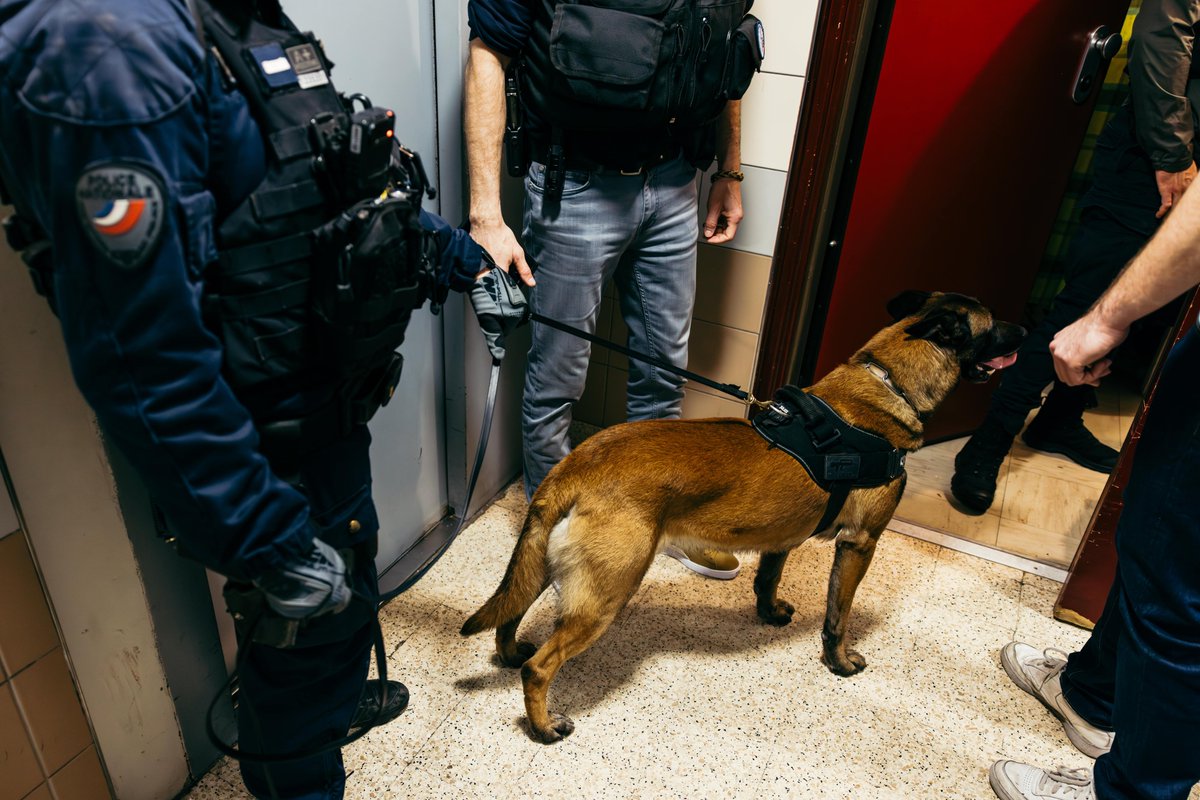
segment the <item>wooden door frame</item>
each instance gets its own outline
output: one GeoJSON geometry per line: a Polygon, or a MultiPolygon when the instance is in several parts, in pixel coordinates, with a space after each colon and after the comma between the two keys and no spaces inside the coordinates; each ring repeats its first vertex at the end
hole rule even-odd
{"type": "Polygon", "coordinates": [[[820,0],[805,85],[772,264],[753,387],[755,396],[768,399],[785,382],[809,383],[812,375],[799,375],[801,361],[810,345],[808,333],[824,325],[814,312],[834,275],[828,260],[837,258],[837,242],[828,238],[838,214],[837,197],[847,198],[853,193],[840,190],[853,185],[882,55],[892,3],[887,0],[820,0]]]}

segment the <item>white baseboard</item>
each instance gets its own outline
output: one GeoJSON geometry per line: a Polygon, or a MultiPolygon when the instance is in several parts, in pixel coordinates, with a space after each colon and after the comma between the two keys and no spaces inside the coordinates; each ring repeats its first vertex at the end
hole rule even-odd
{"type": "Polygon", "coordinates": [[[1067,570],[1004,551],[993,547],[904,521],[894,519],[886,526],[890,530],[992,562],[1012,567],[1062,583],[1066,581],[1068,574],[1067,570]]]}

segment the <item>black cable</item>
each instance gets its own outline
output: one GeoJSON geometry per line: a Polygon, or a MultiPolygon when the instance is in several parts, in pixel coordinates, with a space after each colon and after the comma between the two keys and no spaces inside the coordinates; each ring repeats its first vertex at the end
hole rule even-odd
{"type": "Polygon", "coordinates": [[[266,612],[261,612],[251,625],[244,642],[239,642],[239,650],[235,666],[228,679],[210,703],[206,717],[206,732],[211,742],[222,754],[239,761],[268,764],[300,760],[341,748],[361,738],[373,729],[382,726],[387,704],[387,666],[382,631],[378,616],[379,596],[371,597],[352,589],[352,594],[368,603],[373,610],[372,619],[375,657],[381,690],[380,704],[374,719],[354,732],[331,741],[293,751],[281,753],[254,752],[232,747],[220,738],[215,729],[213,721],[215,708],[222,698],[227,696],[247,657],[254,632],[266,612]]]}

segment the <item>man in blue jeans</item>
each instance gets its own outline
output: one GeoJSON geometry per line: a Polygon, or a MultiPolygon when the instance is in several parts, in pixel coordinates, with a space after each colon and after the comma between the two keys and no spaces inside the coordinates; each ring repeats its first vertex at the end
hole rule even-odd
{"type": "MultiPolygon", "coordinates": [[[[1082,752],[1097,759],[1093,770],[1060,768],[1053,772],[1011,761],[996,761],[988,775],[995,793],[1005,800],[1044,798],[1184,800],[1200,778],[1200,510],[1196,505],[1200,484],[1200,332],[1193,328],[1174,348],[1165,365],[1136,455],[1117,532],[1118,569],[1102,615],[1083,649],[1069,656],[1015,642],[1003,648],[1000,661],[1017,686],[1040,700],[1062,722],[1068,738],[1082,752]]],[[[1155,236],[1085,316],[1057,334],[1050,346],[1059,379],[1070,386],[1095,385],[1111,370],[1107,355],[1126,338],[1131,323],[1171,301],[1200,281],[1200,193],[1187,192],[1155,236]]]]}
{"type": "MultiPolygon", "coordinates": [[[[668,21],[641,16],[637,11],[555,4],[554,0],[470,0],[468,10],[472,38],[466,77],[465,117],[470,181],[471,233],[503,269],[514,266],[528,285],[535,283],[529,264],[537,265],[532,311],[594,333],[604,284],[614,279],[631,348],[684,368],[696,282],[698,196],[697,171],[717,159],[703,232],[706,242],[717,244],[731,240],[742,217],[738,101],[707,105],[708,120],[694,124],[683,121],[693,108],[685,103],[677,117],[622,106],[627,102],[652,105],[666,69],[652,62],[662,47],[679,45],[677,61],[697,70],[685,88],[698,98],[707,79],[703,65],[734,63],[729,33],[742,21],[750,2],[729,2],[712,9],[691,3],[673,4],[692,16],[661,34],[668,21]],[[506,131],[506,88],[509,92],[507,128],[521,130],[523,150],[508,150],[509,166],[526,170],[522,246],[500,216],[501,143],[506,131]],[[658,32],[642,44],[638,36],[658,32]]],[[[522,416],[526,493],[530,497],[552,467],[568,454],[572,406],[583,394],[590,352],[589,342],[535,323],[525,382],[522,416]]],[[[680,416],[684,379],[672,373],[631,359],[627,395],[628,420],[671,418],[680,416]]],[[[671,553],[692,570],[713,578],[735,578],[739,565],[734,555],[700,549],[671,553]]]]}

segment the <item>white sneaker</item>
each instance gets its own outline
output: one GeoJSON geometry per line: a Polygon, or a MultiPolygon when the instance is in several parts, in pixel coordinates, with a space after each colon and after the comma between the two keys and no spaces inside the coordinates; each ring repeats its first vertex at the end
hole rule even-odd
{"type": "Polygon", "coordinates": [[[1023,690],[1037,698],[1062,722],[1065,733],[1074,746],[1089,757],[1096,758],[1108,752],[1112,747],[1114,734],[1091,725],[1073,710],[1063,695],[1059,678],[1067,663],[1065,653],[1051,648],[1041,651],[1025,643],[1011,642],[1003,648],[1000,654],[1001,664],[1014,683],[1023,690]]]}
{"type": "Polygon", "coordinates": [[[1064,800],[1095,800],[1091,769],[1068,769],[1060,766],[1057,771],[1047,772],[1040,768],[1008,760],[994,762],[989,771],[989,782],[996,795],[1003,800],[1035,800],[1039,798],[1052,798],[1064,800]]]}
{"type": "Polygon", "coordinates": [[[663,548],[662,553],[677,560],[687,568],[701,575],[718,580],[731,580],[737,577],[740,571],[740,563],[736,556],[721,551],[705,549],[696,549],[689,552],[673,545],[669,545],[663,548]]]}

